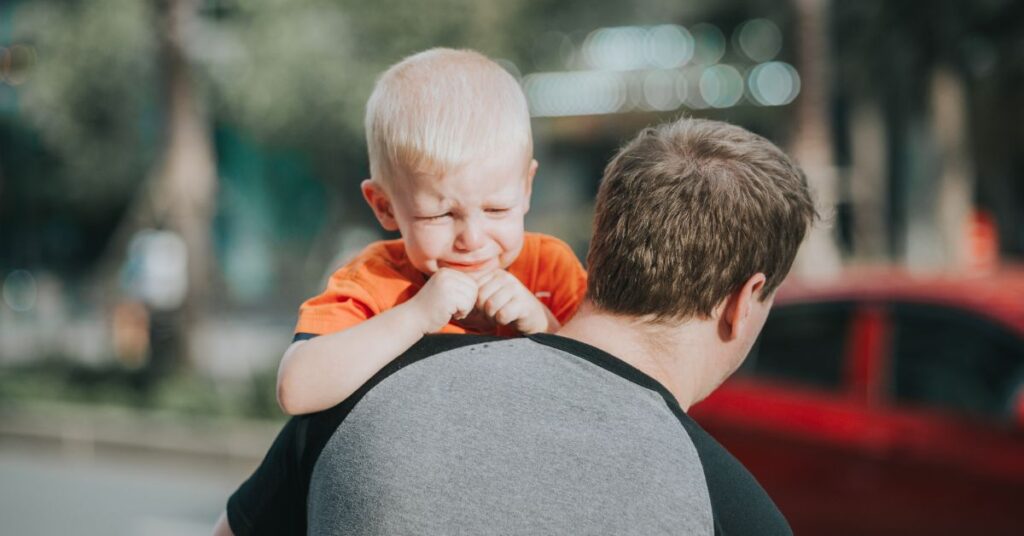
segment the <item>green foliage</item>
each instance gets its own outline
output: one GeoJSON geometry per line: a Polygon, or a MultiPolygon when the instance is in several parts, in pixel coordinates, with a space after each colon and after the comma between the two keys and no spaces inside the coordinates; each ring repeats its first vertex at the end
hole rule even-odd
{"type": "Polygon", "coordinates": [[[39,134],[42,142],[59,162],[59,172],[52,176],[34,179],[47,180],[54,195],[70,198],[75,205],[100,212],[123,200],[144,174],[153,155],[155,101],[154,96],[155,78],[154,59],[156,41],[149,4],[132,0],[95,0],[88,2],[27,2],[17,8],[14,18],[14,41],[34,46],[37,59],[23,86],[19,87],[21,115],[39,134]]]}
{"type": "Polygon", "coordinates": [[[218,114],[258,137],[271,142],[302,145],[313,143],[323,134],[337,136],[356,129],[361,106],[358,96],[365,94],[369,76],[352,58],[347,19],[337,7],[325,2],[301,2],[285,3],[264,0],[240,3],[237,9],[220,18],[201,18],[188,48],[211,86],[218,114]]]}
{"type": "Polygon", "coordinates": [[[362,143],[363,107],[377,75],[389,65],[407,55],[432,46],[472,47],[497,56],[507,55],[511,48],[509,42],[518,36],[516,10],[522,1],[425,0],[420,2],[378,1],[374,2],[309,0],[289,2],[270,0],[246,0],[228,8],[213,10],[200,18],[189,49],[212,86],[218,112],[262,140],[335,153],[341,145],[362,143]]]}
{"type": "MultiPolygon", "coordinates": [[[[511,43],[525,38],[521,11],[526,0],[425,0],[421,2],[333,0],[240,0],[235,2],[205,1],[182,25],[184,47],[193,67],[193,77],[213,122],[237,126],[261,143],[301,149],[319,166],[318,173],[330,179],[340,161],[364,158],[362,120],[365,102],[377,73],[407,54],[433,46],[471,47],[499,57],[514,56],[511,43]]],[[[46,151],[59,163],[56,175],[47,177],[54,194],[71,200],[70,205],[82,210],[103,211],[123,204],[157,161],[166,105],[160,92],[163,63],[158,42],[166,24],[159,9],[162,3],[133,0],[32,0],[15,9],[13,41],[33,45],[38,58],[25,83],[19,87],[20,117],[37,132],[46,151]]]]}

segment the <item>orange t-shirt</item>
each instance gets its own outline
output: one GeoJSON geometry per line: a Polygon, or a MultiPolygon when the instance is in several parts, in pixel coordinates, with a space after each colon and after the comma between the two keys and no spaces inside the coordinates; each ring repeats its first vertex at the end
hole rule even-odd
{"type": "MultiPolygon", "coordinates": [[[[413,267],[406,255],[402,239],[374,242],[349,263],[332,274],[323,293],[306,301],[301,305],[295,332],[320,335],[343,330],[404,302],[413,297],[426,282],[426,276],[413,267]]],[[[586,272],[570,248],[563,242],[553,237],[536,233],[525,233],[523,249],[507,271],[518,278],[552,313],[561,324],[573,316],[583,298],[586,288],[586,272]]],[[[468,328],[449,322],[439,333],[473,333],[468,328]]],[[[499,326],[495,334],[505,336],[516,335],[511,327],[499,326]]]]}

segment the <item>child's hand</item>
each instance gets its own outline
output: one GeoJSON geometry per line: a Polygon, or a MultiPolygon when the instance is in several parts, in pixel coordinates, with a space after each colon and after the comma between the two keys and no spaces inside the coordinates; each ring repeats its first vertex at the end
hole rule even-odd
{"type": "Polygon", "coordinates": [[[442,268],[428,279],[426,283],[409,302],[418,308],[418,316],[424,320],[423,334],[434,333],[450,322],[452,318],[459,319],[465,318],[473,309],[477,299],[478,287],[476,280],[464,273],[446,268],[442,268]]]}
{"type": "Polygon", "coordinates": [[[479,290],[476,300],[476,308],[501,325],[511,325],[521,333],[526,334],[553,331],[559,327],[557,322],[548,310],[515,276],[504,270],[497,270],[479,280],[479,290]]]}

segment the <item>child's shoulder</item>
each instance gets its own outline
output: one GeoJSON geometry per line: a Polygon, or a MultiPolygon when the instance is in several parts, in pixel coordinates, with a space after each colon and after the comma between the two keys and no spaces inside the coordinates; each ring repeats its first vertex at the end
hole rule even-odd
{"type": "Polygon", "coordinates": [[[537,278],[555,277],[562,278],[582,274],[584,270],[579,259],[571,247],[563,241],[550,235],[539,233],[524,233],[524,244],[519,256],[508,270],[524,281],[532,281],[537,278]]]}
{"type": "Polygon", "coordinates": [[[403,274],[408,271],[409,262],[402,239],[374,241],[347,261],[335,271],[333,277],[351,278],[366,274],[381,274],[390,276],[394,273],[403,274]]]}
{"type": "Polygon", "coordinates": [[[544,233],[526,232],[524,235],[524,246],[523,251],[535,255],[546,257],[550,255],[565,254],[574,255],[572,248],[565,242],[558,238],[544,233]]]}

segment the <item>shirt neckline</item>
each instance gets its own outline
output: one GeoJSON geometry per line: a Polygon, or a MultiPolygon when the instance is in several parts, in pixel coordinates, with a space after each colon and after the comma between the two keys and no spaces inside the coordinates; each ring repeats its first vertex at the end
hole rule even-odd
{"type": "Polygon", "coordinates": [[[527,336],[531,341],[575,355],[636,384],[659,394],[676,414],[685,414],[675,397],[665,386],[652,377],[621,359],[599,348],[575,339],[548,333],[538,333],[527,336]]]}

